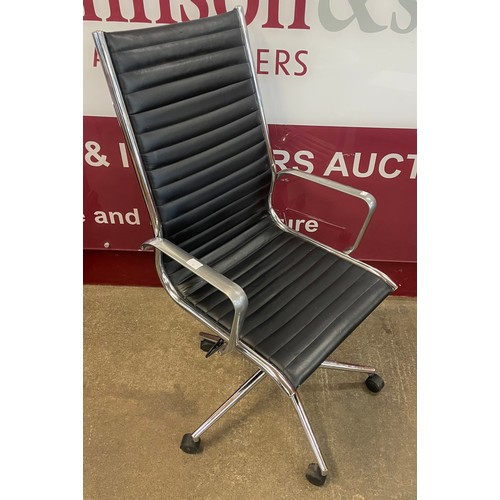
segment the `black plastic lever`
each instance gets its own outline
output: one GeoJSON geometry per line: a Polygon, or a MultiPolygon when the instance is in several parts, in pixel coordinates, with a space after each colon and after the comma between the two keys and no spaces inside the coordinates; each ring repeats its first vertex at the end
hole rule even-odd
{"type": "Polygon", "coordinates": [[[213,345],[206,354],[206,358],[210,357],[212,355],[220,349],[224,343],[224,339],[220,339],[215,343],[213,345]]]}

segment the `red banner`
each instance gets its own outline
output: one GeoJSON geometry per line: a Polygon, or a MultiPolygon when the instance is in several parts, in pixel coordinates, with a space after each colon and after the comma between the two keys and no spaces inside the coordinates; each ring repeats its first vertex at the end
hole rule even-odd
{"type": "MultiPolygon", "coordinates": [[[[377,208],[362,242],[354,255],[360,259],[405,262],[416,262],[416,130],[402,129],[347,127],[323,127],[276,125],[269,128],[277,169],[295,168],[371,193],[377,199],[377,208]]],[[[319,223],[310,226],[308,231],[307,223],[300,224],[299,229],[320,241],[342,250],[352,245],[367,213],[367,205],[361,200],[335,193],[328,189],[302,180],[296,180],[287,182],[287,189],[276,189],[275,205],[281,209],[288,205],[288,218],[295,219],[291,224],[296,228],[298,220],[307,220],[306,215],[315,216],[319,223]]]]}
{"type": "MultiPolygon", "coordinates": [[[[377,199],[378,207],[359,248],[353,255],[361,259],[383,261],[416,262],[416,130],[404,129],[278,125],[270,125],[270,135],[277,169],[294,168],[369,192],[377,199]]],[[[138,250],[143,241],[153,236],[151,225],[130,158],[125,150],[125,142],[115,117],[88,117],[84,118],[84,249],[138,250]]],[[[286,175],[276,186],[273,204],[286,224],[321,242],[344,250],[353,243],[367,211],[365,202],[286,175]]]]}

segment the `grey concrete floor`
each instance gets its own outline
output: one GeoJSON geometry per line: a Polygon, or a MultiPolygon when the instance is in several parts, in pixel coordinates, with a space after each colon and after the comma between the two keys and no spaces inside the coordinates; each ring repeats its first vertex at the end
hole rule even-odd
{"type": "Polygon", "coordinates": [[[372,394],[365,387],[363,374],[318,369],[299,390],[330,471],[329,479],[321,489],[312,485],[304,477],[307,466],[314,458],[291,403],[273,382],[266,379],[202,436],[203,453],[189,456],[178,449],[182,435],[193,430],[257,369],[254,365],[237,353],[206,359],[199,347],[198,332],[203,329],[201,324],[173,302],[161,288],[96,286],[84,286],[84,499],[89,500],[126,499],[300,499],[305,498],[346,500],[391,499],[416,499],[416,299],[389,297],[335,352],[331,359],[375,366],[387,384],[379,394],[372,394]]]}

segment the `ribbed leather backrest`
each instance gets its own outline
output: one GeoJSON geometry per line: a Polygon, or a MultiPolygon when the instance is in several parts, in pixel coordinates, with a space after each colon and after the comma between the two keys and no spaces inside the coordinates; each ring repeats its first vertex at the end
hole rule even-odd
{"type": "Polygon", "coordinates": [[[267,215],[267,200],[271,179],[271,169],[253,81],[237,12],[233,11],[226,14],[180,24],[105,34],[106,40],[160,217],[164,237],[198,257],[205,255],[244,231],[267,215]]]}

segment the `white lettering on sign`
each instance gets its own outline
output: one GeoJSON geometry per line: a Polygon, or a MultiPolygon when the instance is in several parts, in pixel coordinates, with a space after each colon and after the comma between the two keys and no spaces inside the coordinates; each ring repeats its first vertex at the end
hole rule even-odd
{"type": "Polygon", "coordinates": [[[125,215],[118,211],[111,211],[107,212],[101,211],[95,211],[94,214],[95,218],[95,222],[99,224],[117,224],[124,225],[125,223],[129,225],[140,225],[140,220],[138,210],[136,207],[132,211],[125,213],[125,215]]]}
{"type": "Polygon", "coordinates": [[[402,171],[396,168],[390,174],[385,167],[387,163],[390,159],[394,159],[398,162],[403,162],[404,158],[399,154],[394,153],[384,156],[380,162],[379,167],[379,171],[382,177],[387,178],[393,178],[398,176],[402,171]]]}
{"type": "Polygon", "coordinates": [[[273,150],[274,162],[276,166],[283,170],[290,168],[294,169],[301,170],[307,173],[312,173],[314,168],[313,164],[304,158],[314,159],[313,153],[305,150],[297,151],[294,156],[294,163],[297,165],[292,165],[288,166],[290,159],[290,153],[285,150],[273,150]],[[299,166],[304,167],[306,168],[299,168],[299,166]]]}
{"type": "Polygon", "coordinates": [[[411,179],[415,179],[417,174],[417,155],[415,154],[409,154],[408,153],[407,158],[414,161],[412,169],[410,176],[411,179]]]}
{"type": "Polygon", "coordinates": [[[119,143],[120,154],[121,156],[123,168],[129,168],[129,164],[128,159],[126,147],[124,143],[119,143]]]}
{"type": "Polygon", "coordinates": [[[381,156],[377,153],[370,153],[367,160],[367,153],[358,152],[346,154],[340,151],[335,152],[332,156],[327,166],[315,165],[309,160],[314,160],[314,154],[310,151],[302,150],[295,153],[292,160],[291,155],[288,151],[279,149],[280,150],[273,150],[274,162],[277,168],[281,170],[290,169],[296,169],[304,171],[308,173],[313,173],[314,169],[321,170],[324,168],[322,175],[327,176],[334,172],[338,172],[344,177],[348,177],[352,176],[360,178],[365,178],[377,174],[386,179],[392,179],[404,175],[411,179],[416,179],[417,173],[417,154],[407,154],[406,157],[398,153],[391,153],[381,156]]]}
{"type": "MultiPolygon", "coordinates": [[[[103,166],[107,168],[112,164],[107,160],[107,155],[101,153],[101,145],[96,141],[90,140],[85,143],[86,154],[84,158],[86,163],[90,166],[95,167],[99,167],[103,166]]],[[[120,155],[121,163],[122,168],[130,168],[128,153],[125,143],[119,142],[118,145],[120,155]]]]}
{"type": "Polygon", "coordinates": [[[284,219],[279,219],[291,229],[296,231],[300,231],[301,226],[303,225],[306,232],[313,233],[317,231],[319,226],[318,221],[314,220],[294,219],[290,219],[287,221],[284,219]]]}
{"type": "Polygon", "coordinates": [[[109,167],[110,163],[106,161],[107,156],[99,153],[100,152],[101,146],[95,141],[86,141],[85,146],[87,152],[85,155],[85,160],[87,164],[93,167],[97,167],[102,166],[109,167]]]}

